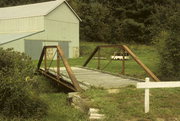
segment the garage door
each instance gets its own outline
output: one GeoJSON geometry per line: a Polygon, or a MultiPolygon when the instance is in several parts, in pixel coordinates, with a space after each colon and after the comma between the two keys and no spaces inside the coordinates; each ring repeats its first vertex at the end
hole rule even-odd
{"type": "Polygon", "coordinates": [[[60,45],[64,52],[65,57],[68,58],[69,58],[69,42],[63,41],[59,41],[55,42],[47,41],[43,42],[45,41],[35,40],[25,40],[25,53],[30,56],[33,60],[38,60],[41,54],[43,46],[54,45],[60,45]]]}
{"type": "Polygon", "coordinates": [[[33,60],[38,60],[40,56],[42,49],[43,46],[42,41],[32,40],[25,40],[25,53],[30,56],[33,60]]]}
{"type": "Polygon", "coordinates": [[[59,44],[63,50],[64,52],[65,57],[68,58],[69,58],[69,42],[64,41],[60,41],[59,44]]]}
{"type": "MultiPolygon", "coordinates": [[[[43,46],[47,46],[56,45],[60,45],[63,50],[64,54],[66,58],[69,58],[69,42],[65,41],[57,41],[53,42],[49,41],[45,41],[44,43],[43,41],[43,46]]],[[[56,57],[55,56],[55,58],[56,58],[56,57]]]]}

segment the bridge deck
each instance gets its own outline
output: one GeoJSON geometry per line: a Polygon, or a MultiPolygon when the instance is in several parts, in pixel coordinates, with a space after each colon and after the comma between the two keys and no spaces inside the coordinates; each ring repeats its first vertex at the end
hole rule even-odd
{"type": "MultiPolygon", "coordinates": [[[[71,68],[73,71],[78,81],[81,83],[80,86],[82,86],[82,84],[96,87],[99,87],[107,89],[114,88],[124,87],[130,85],[136,85],[137,81],[132,79],[124,78],[122,77],[109,74],[97,71],[83,68],[75,67],[71,67],[71,68]]],[[[65,69],[61,67],[60,72],[60,73],[66,77],[68,77],[68,75],[65,69]]],[[[56,68],[53,68],[53,70],[56,70],[56,68]]]]}

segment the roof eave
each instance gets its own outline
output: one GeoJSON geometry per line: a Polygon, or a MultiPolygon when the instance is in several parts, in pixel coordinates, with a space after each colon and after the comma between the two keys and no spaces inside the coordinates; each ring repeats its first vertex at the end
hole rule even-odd
{"type": "Polygon", "coordinates": [[[76,16],[79,20],[81,23],[82,21],[82,20],[75,11],[69,4],[66,0],[64,2],[66,3],[71,10],[76,16]]]}
{"type": "Polygon", "coordinates": [[[78,19],[81,23],[82,21],[82,20],[75,11],[68,3],[66,0],[62,1],[64,2],[58,4],[52,9],[47,12],[44,16],[49,14],[59,6],[63,3],[65,2],[66,4],[74,14],[78,19]]]}

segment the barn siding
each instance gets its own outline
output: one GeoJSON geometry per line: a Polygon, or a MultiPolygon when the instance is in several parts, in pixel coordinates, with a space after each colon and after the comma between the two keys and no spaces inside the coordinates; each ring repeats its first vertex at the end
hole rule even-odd
{"type": "Polygon", "coordinates": [[[45,28],[48,41],[49,40],[55,40],[66,41],[70,41],[69,44],[69,56],[70,58],[77,57],[79,56],[79,52],[77,50],[75,54],[73,51],[75,50],[72,48],[79,48],[79,20],[69,8],[66,4],[67,3],[64,3],[62,4],[49,14],[46,16],[45,17],[45,28]]]}
{"type": "Polygon", "coordinates": [[[2,45],[0,47],[2,47],[6,49],[9,48],[14,48],[15,51],[24,52],[24,39],[18,39],[20,40],[16,40],[2,45]]]}
{"type": "Polygon", "coordinates": [[[25,43],[26,40],[37,41],[42,41],[43,43],[55,41],[58,43],[65,43],[69,46],[63,47],[61,48],[67,48],[66,50],[67,56],[71,58],[80,56],[79,55],[79,20],[69,8],[66,4],[65,2],[58,7],[47,15],[45,16],[30,17],[13,19],[0,20],[0,33],[12,33],[31,32],[35,32],[33,31],[39,32],[39,33],[17,40],[1,45],[0,46],[6,48],[15,48],[15,50],[21,52],[25,52],[25,48],[28,44],[27,43],[25,47],[25,43]],[[38,31],[43,31],[41,32],[38,31]]]}
{"type": "Polygon", "coordinates": [[[44,16],[38,16],[36,17],[32,17],[22,18],[10,19],[0,20],[0,33],[12,33],[27,32],[41,31],[44,30],[44,16]]]}

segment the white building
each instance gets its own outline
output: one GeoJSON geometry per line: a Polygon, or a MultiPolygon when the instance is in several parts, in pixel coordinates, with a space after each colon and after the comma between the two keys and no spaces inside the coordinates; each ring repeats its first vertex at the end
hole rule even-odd
{"type": "Polygon", "coordinates": [[[79,24],[81,20],[79,16],[75,12],[69,4],[64,0],[57,0],[55,1],[45,2],[41,3],[25,5],[10,7],[0,8],[0,47],[7,48],[13,48],[17,51],[24,52],[30,56],[34,59],[39,59],[40,54],[44,45],[61,45],[65,53],[66,57],[72,58],[79,56],[79,24]]]}

